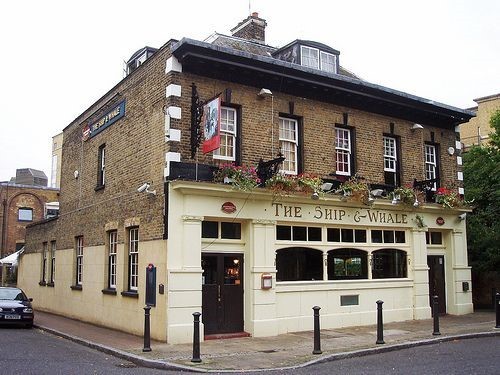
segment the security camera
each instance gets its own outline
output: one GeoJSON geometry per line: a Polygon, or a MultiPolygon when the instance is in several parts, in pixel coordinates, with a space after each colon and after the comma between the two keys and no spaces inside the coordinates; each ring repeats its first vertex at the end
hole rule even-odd
{"type": "Polygon", "coordinates": [[[144,184],[140,186],[137,190],[140,194],[141,193],[147,190],[150,186],[150,184],[148,183],[144,183],[144,184]]]}
{"type": "Polygon", "coordinates": [[[463,213],[458,216],[458,217],[460,221],[462,221],[466,219],[467,213],[463,213]]]}

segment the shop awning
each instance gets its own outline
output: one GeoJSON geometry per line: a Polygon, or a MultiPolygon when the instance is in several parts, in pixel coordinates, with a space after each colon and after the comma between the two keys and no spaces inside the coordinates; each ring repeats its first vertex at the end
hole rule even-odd
{"type": "Polygon", "coordinates": [[[1,259],[0,260],[0,264],[10,265],[13,266],[17,266],[19,257],[24,251],[24,247],[18,251],[7,256],[1,259]]]}

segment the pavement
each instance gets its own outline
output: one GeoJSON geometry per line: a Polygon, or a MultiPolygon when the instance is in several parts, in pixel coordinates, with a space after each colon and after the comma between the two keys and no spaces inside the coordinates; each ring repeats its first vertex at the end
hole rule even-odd
{"type": "Polygon", "coordinates": [[[489,336],[498,336],[500,345],[500,329],[495,328],[496,316],[494,311],[480,311],[460,316],[446,315],[439,318],[439,335],[433,335],[433,320],[414,320],[384,324],[383,337],[385,344],[377,344],[377,329],[376,325],[321,330],[321,354],[312,354],[314,346],[314,332],[310,331],[289,333],[273,337],[257,338],[251,337],[211,340],[201,342],[201,363],[190,362],[193,356],[193,344],[170,344],[152,340],[150,344],[151,352],[143,352],[144,344],[143,337],[133,335],[45,312],[37,311],[35,317],[35,327],[121,358],[145,367],[200,372],[239,372],[304,367],[315,363],[402,349],[415,346],[462,339],[489,336]]]}

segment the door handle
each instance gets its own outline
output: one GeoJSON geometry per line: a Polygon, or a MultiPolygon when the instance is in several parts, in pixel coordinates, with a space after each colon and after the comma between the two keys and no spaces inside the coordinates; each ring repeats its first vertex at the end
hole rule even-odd
{"type": "Polygon", "coordinates": [[[221,302],[221,292],[220,285],[218,285],[218,302],[221,302]]]}

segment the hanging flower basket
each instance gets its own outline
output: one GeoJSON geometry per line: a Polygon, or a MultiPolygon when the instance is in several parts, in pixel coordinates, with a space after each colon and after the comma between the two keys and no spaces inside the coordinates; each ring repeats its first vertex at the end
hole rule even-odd
{"type": "Polygon", "coordinates": [[[251,190],[258,186],[260,182],[259,178],[254,167],[241,166],[237,166],[232,163],[222,164],[218,170],[214,174],[214,181],[222,183],[231,184],[233,188],[246,191],[251,190]]]}

